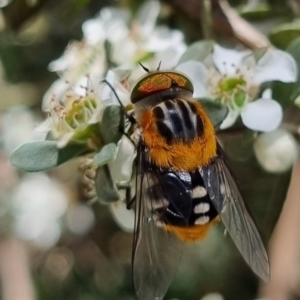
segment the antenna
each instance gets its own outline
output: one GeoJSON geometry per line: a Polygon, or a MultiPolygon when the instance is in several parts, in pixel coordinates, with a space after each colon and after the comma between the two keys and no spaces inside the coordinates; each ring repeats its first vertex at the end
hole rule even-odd
{"type": "Polygon", "coordinates": [[[140,65],[143,69],[145,71],[148,73],[150,72],[150,70],[144,66],[140,61],[139,63],[140,65]]]}
{"type": "Polygon", "coordinates": [[[157,66],[157,71],[159,71],[161,66],[162,61],[160,61],[158,67],[157,66]]]}
{"type": "Polygon", "coordinates": [[[132,115],[128,114],[126,110],[117,93],[115,89],[112,85],[108,80],[104,79],[105,80],[100,81],[100,84],[107,84],[115,96],[120,105],[122,109],[124,114],[132,124],[135,124],[136,122],[135,118],[132,115]]]}

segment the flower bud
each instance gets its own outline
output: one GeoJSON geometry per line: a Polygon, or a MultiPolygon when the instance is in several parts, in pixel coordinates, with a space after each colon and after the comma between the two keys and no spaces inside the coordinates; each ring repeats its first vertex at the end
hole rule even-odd
{"type": "Polygon", "coordinates": [[[278,130],[266,133],[262,133],[256,140],[254,144],[254,151],[258,161],[260,164],[266,171],[274,173],[286,171],[290,169],[297,158],[298,154],[298,147],[297,143],[294,138],[290,133],[283,129],[278,129],[278,130]]]}

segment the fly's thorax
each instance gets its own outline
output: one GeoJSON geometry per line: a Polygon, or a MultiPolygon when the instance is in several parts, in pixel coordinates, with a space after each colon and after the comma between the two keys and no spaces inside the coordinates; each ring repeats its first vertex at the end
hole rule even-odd
{"type": "Polygon", "coordinates": [[[146,107],[139,112],[138,122],[142,132],[142,136],[152,162],[159,167],[171,167],[180,170],[185,170],[192,171],[201,166],[206,165],[216,156],[216,139],[213,126],[210,121],[205,111],[199,103],[188,99],[178,98],[173,99],[166,99],[151,107],[146,107]]]}
{"type": "Polygon", "coordinates": [[[134,104],[134,108],[135,116],[136,117],[138,121],[145,111],[151,110],[151,109],[167,100],[172,99],[176,99],[178,98],[186,100],[191,100],[193,95],[191,91],[182,88],[175,86],[177,87],[172,87],[163,91],[158,92],[148,96],[140,100],[134,104]]]}

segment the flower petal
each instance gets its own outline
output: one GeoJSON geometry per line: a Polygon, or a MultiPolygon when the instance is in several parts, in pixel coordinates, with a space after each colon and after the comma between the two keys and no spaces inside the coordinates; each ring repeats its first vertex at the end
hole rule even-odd
{"type": "MultiPolygon", "coordinates": [[[[123,87],[119,81],[118,77],[116,75],[114,71],[109,70],[107,74],[106,79],[111,85],[115,90],[116,94],[123,104],[125,106],[130,103],[129,102],[129,92],[123,87]]],[[[104,83],[104,86],[102,92],[102,100],[105,105],[115,104],[119,105],[119,101],[117,99],[115,94],[110,86],[104,83]]]]}
{"type": "Polygon", "coordinates": [[[52,119],[48,117],[47,119],[46,119],[41,123],[35,127],[35,131],[41,133],[46,133],[52,130],[53,126],[53,121],[52,119]]]}
{"type": "Polygon", "coordinates": [[[160,2],[158,1],[146,1],[139,9],[137,13],[137,22],[141,29],[144,35],[148,35],[151,34],[155,27],[156,22],[161,8],[160,2]]]}
{"type": "Polygon", "coordinates": [[[124,201],[118,201],[113,203],[113,204],[109,206],[113,216],[118,225],[125,231],[128,232],[132,232],[134,228],[134,223],[135,215],[133,210],[128,210],[124,201]]]}
{"type": "Polygon", "coordinates": [[[236,121],[239,115],[239,111],[233,110],[235,111],[231,110],[230,110],[226,118],[225,118],[220,126],[220,129],[225,129],[231,127],[236,121]]]}
{"type": "Polygon", "coordinates": [[[216,44],[214,47],[214,50],[212,55],[213,61],[220,73],[230,75],[236,74],[237,67],[239,66],[241,62],[244,57],[251,53],[250,51],[238,51],[224,48],[216,44]]]}
{"type": "Polygon", "coordinates": [[[272,99],[272,90],[269,88],[265,89],[262,93],[262,98],[265,99],[272,99]]]}
{"type": "Polygon", "coordinates": [[[165,49],[176,47],[178,43],[183,43],[183,33],[178,30],[171,30],[168,28],[163,26],[159,26],[161,27],[158,27],[152,32],[150,36],[147,36],[147,38],[142,44],[145,50],[152,52],[157,52],[167,50],[165,49]]]}
{"type": "Polygon", "coordinates": [[[266,132],[274,130],[280,125],[282,120],[283,114],[282,109],[278,102],[274,100],[270,99],[260,99],[258,100],[247,104],[241,114],[242,120],[245,126],[253,130],[266,132]]]}
{"type": "Polygon", "coordinates": [[[202,63],[194,61],[187,61],[177,66],[176,69],[177,70],[184,73],[185,74],[190,78],[193,84],[194,88],[194,98],[208,97],[209,96],[209,92],[208,92],[206,83],[208,72],[207,68],[202,63]]]}
{"type": "Polygon", "coordinates": [[[116,158],[113,162],[109,163],[109,165],[112,177],[115,183],[127,183],[131,180],[132,172],[132,168],[134,157],[135,148],[134,148],[133,144],[129,141],[127,137],[123,137],[121,140],[118,153],[116,158]]]}
{"type": "Polygon", "coordinates": [[[277,80],[284,82],[292,82],[296,81],[297,77],[297,65],[294,59],[291,55],[286,52],[279,50],[274,50],[266,53],[258,62],[254,71],[254,75],[253,79],[256,83],[260,83],[277,80]]]}
{"type": "Polygon", "coordinates": [[[164,69],[172,69],[177,65],[180,58],[186,49],[186,45],[183,43],[178,43],[175,47],[171,47],[163,51],[157,52],[155,55],[155,59],[158,63],[155,64],[156,68],[157,68],[159,62],[163,62],[161,68],[164,69]]]}
{"type": "Polygon", "coordinates": [[[82,30],[86,40],[88,44],[93,45],[97,44],[100,41],[104,40],[106,36],[106,34],[104,30],[103,25],[100,20],[99,18],[97,19],[91,19],[84,22],[82,26],[82,30]]]}

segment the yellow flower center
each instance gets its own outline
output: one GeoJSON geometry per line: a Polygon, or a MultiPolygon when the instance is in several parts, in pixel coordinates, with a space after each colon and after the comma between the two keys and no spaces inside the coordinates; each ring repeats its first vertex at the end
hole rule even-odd
{"type": "Polygon", "coordinates": [[[64,118],[68,125],[74,129],[79,125],[87,122],[97,107],[97,103],[95,99],[90,97],[84,97],[84,98],[73,100],[69,108],[65,109],[65,114],[64,118]]]}
{"type": "Polygon", "coordinates": [[[214,93],[216,97],[217,101],[218,101],[224,104],[228,105],[233,108],[236,107],[243,107],[246,102],[248,97],[247,96],[246,87],[247,83],[245,79],[242,77],[223,77],[218,83],[214,93]]]}
{"type": "Polygon", "coordinates": [[[246,86],[246,82],[243,78],[239,77],[233,77],[229,78],[223,78],[219,84],[219,88],[221,92],[230,92],[228,93],[234,92],[235,89],[239,89],[242,87],[246,86]]]}

